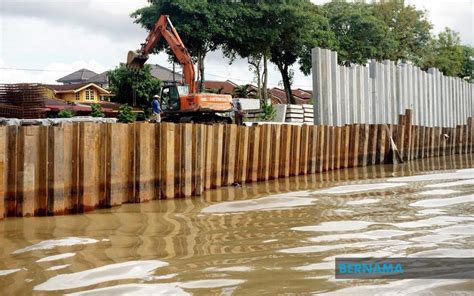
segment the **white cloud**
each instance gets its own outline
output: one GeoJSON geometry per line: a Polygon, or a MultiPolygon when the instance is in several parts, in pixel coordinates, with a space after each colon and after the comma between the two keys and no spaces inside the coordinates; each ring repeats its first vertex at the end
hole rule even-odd
{"type": "Polygon", "coordinates": [[[34,83],[38,82],[50,84],[57,84],[56,80],[76,70],[84,68],[100,73],[108,69],[95,60],[83,61],[75,61],[71,63],[52,63],[44,67],[44,71],[32,71],[15,68],[7,64],[0,58],[0,67],[10,69],[0,69],[0,83],[10,83],[23,82],[34,83]]]}
{"type": "MultiPolygon", "coordinates": [[[[125,60],[128,50],[138,48],[147,35],[147,31],[133,22],[129,15],[137,9],[149,4],[146,0],[71,0],[67,1],[49,0],[0,0],[0,67],[26,68],[49,70],[44,72],[0,70],[0,82],[40,82],[51,83],[68,73],[84,67],[97,72],[113,68],[125,60]]],[[[434,32],[438,32],[447,26],[460,32],[462,41],[474,46],[473,18],[474,13],[473,0],[455,0],[441,1],[419,0],[406,0],[408,4],[413,4],[420,9],[427,8],[430,21],[434,23],[434,32]]],[[[237,59],[231,66],[220,52],[209,54],[206,60],[207,79],[229,79],[239,84],[253,82],[254,76],[249,70],[245,59],[237,59]]],[[[312,83],[311,78],[303,75],[296,64],[292,67],[295,71],[294,87],[311,88],[312,83]]],[[[276,86],[282,78],[273,64],[269,64],[269,86],[276,86]]],[[[170,67],[165,53],[150,57],[150,62],[170,67]]],[[[314,0],[318,5],[329,0],[314,0]]]]}

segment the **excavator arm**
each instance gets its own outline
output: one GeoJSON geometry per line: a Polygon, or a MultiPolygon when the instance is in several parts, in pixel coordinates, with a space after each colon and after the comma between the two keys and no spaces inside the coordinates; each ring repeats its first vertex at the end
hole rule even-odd
{"type": "Polygon", "coordinates": [[[191,56],[182,41],[179,35],[167,15],[162,15],[158,20],[146,39],[145,43],[143,43],[141,49],[137,51],[129,51],[127,58],[127,67],[134,69],[138,69],[142,68],[147,60],[150,53],[161,39],[164,38],[170,47],[178,61],[182,65],[185,83],[189,86],[190,93],[195,93],[196,88],[195,81],[195,71],[191,56]]]}

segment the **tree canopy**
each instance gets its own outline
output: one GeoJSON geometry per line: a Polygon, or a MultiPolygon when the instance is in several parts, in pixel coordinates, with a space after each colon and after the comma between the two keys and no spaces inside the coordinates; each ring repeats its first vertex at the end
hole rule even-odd
{"type": "MultiPolygon", "coordinates": [[[[200,0],[194,1],[178,0],[149,0],[149,5],[132,14],[135,22],[150,30],[161,14],[168,14],[197,65],[198,77],[201,82],[205,79],[204,59],[209,52],[219,49],[232,61],[237,56],[247,59],[258,78],[258,87],[266,88],[267,60],[271,61],[281,73],[282,81],[289,102],[293,102],[291,90],[292,67],[297,63],[304,74],[309,75],[311,70],[311,49],[317,46],[339,51],[339,64],[364,63],[373,58],[378,60],[389,59],[397,61],[410,61],[423,68],[436,67],[442,70],[446,75],[467,76],[472,77],[473,61],[473,47],[461,45],[458,34],[449,30],[443,32],[434,37],[431,33],[432,25],[427,18],[426,12],[405,4],[403,0],[392,0],[373,2],[359,1],[349,2],[337,0],[321,5],[317,5],[308,0],[200,0]],[[263,60],[263,72],[261,67],[263,60]]],[[[155,51],[169,50],[165,42],[157,44],[155,51]]]]}
{"type": "Polygon", "coordinates": [[[130,70],[125,65],[121,65],[108,73],[109,83],[111,91],[115,94],[114,100],[119,103],[124,103],[135,106],[140,106],[145,107],[149,106],[153,96],[159,94],[160,86],[161,85],[160,81],[151,75],[151,69],[149,65],[145,65],[144,69],[136,70],[130,70]]]}

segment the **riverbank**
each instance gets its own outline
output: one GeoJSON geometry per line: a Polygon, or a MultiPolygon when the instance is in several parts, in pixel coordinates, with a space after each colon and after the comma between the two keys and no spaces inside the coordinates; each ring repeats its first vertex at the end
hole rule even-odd
{"type": "Polygon", "coordinates": [[[163,124],[138,123],[134,124],[104,124],[84,123],[64,124],[60,126],[20,126],[0,127],[0,177],[0,217],[40,216],[81,213],[99,208],[106,208],[128,203],[143,203],[151,200],[201,196],[206,190],[294,176],[321,173],[346,168],[367,166],[440,156],[472,153],[474,144],[474,127],[471,117],[466,125],[450,128],[432,128],[411,125],[411,113],[408,109],[406,114],[400,116],[400,124],[356,124],[339,127],[310,125],[266,125],[247,127],[233,125],[163,124]]]}

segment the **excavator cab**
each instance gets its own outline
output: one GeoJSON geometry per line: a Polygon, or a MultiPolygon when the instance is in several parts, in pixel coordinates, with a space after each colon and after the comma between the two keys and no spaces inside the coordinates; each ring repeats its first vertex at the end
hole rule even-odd
{"type": "Polygon", "coordinates": [[[179,111],[179,94],[176,85],[168,85],[170,86],[165,86],[162,88],[161,95],[161,105],[162,109],[164,112],[175,111],[179,111]]]}
{"type": "Polygon", "coordinates": [[[168,85],[163,87],[161,91],[161,107],[164,112],[175,111],[180,111],[180,96],[184,96],[188,95],[189,91],[187,86],[184,86],[172,84],[173,85],[168,85]]]}

